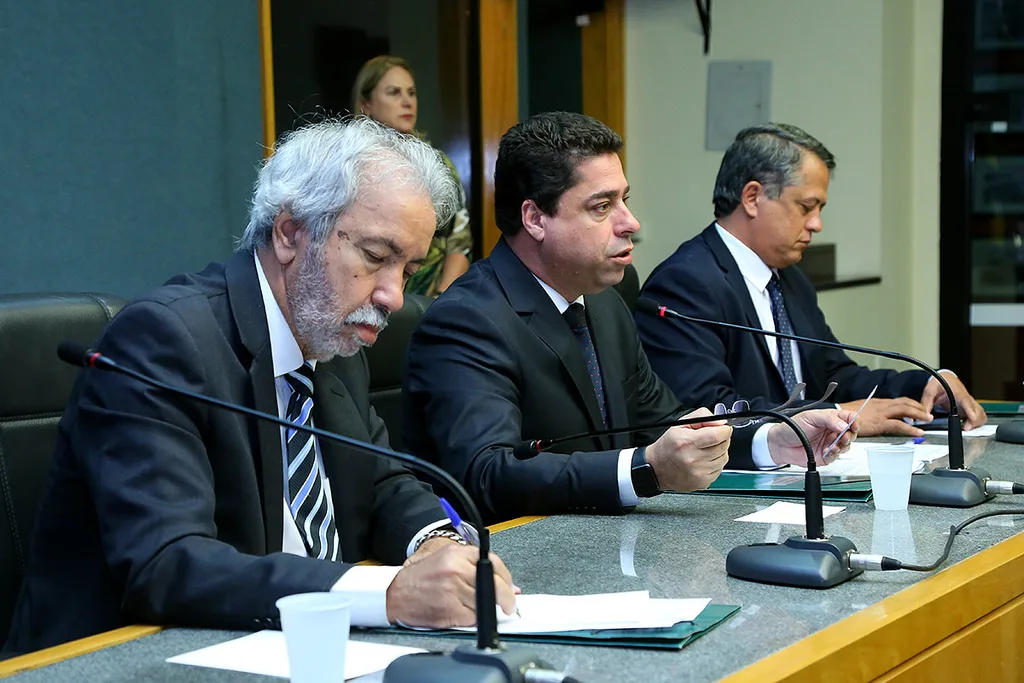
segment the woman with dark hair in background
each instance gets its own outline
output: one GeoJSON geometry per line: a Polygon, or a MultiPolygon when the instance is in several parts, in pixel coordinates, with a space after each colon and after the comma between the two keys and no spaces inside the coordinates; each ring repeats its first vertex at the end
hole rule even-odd
{"type": "MultiPolygon", "coordinates": [[[[352,114],[362,114],[399,131],[423,137],[416,129],[417,113],[417,96],[413,71],[405,59],[382,54],[367,61],[357,75],[353,89],[352,114]]],[[[452,220],[436,232],[425,262],[419,270],[409,278],[405,288],[406,292],[436,297],[468,269],[472,245],[472,237],[463,193],[461,207],[452,220]]],[[[441,151],[442,158],[458,181],[458,174],[450,159],[441,151]]]]}

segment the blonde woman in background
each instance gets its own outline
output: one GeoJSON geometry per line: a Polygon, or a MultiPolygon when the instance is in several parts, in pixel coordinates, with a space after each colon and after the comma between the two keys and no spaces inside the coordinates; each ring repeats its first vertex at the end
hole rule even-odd
{"type": "MultiPolygon", "coordinates": [[[[417,96],[413,71],[406,60],[396,56],[382,55],[371,59],[364,64],[357,75],[353,89],[353,114],[362,114],[399,131],[423,137],[416,129],[417,115],[417,96]]],[[[422,266],[408,281],[405,288],[406,292],[436,297],[468,269],[472,245],[472,237],[463,193],[462,206],[450,223],[436,232],[426,259],[422,266]]],[[[441,151],[442,158],[458,181],[458,174],[450,159],[441,151]]]]}

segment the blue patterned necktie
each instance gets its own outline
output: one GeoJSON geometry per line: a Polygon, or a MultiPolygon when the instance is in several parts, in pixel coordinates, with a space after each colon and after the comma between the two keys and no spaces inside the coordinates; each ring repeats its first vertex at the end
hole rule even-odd
{"type": "MultiPolygon", "coordinates": [[[[778,275],[774,272],[767,286],[769,295],[776,331],[785,334],[794,334],[790,319],[787,312],[780,285],[778,275]]],[[[793,355],[793,345],[790,340],[782,339],[777,339],[778,355],[777,366],[785,385],[787,392],[792,392],[797,383],[793,355]]]]}
{"type": "Polygon", "coordinates": [[[581,348],[600,411],[603,426],[607,427],[606,409],[603,382],[595,348],[587,324],[584,306],[573,302],[563,314],[574,334],[581,348]]]}
{"type": "MultiPolygon", "coordinates": [[[[321,559],[337,560],[338,547],[336,527],[323,477],[317,464],[314,435],[289,428],[286,432],[286,443],[289,501],[289,507],[309,556],[321,559]]],[[[295,371],[287,373],[285,377],[292,390],[286,413],[286,418],[289,422],[312,427],[313,392],[313,367],[307,362],[295,371]]]]}

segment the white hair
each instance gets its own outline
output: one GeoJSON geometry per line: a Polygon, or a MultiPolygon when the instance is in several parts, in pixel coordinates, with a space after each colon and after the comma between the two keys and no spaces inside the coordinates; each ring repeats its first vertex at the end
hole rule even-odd
{"type": "Polygon", "coordinates": [[[255,185],[248,224],[237,243],[237,250],[250,251],[270,245],[274,220],[281,211],[286,211],[309,232],[313,245],[322,246],[339,218],[353,203],[364,184],[385,181],[420,192],[431,198],[438,227],[447,224],[457,210],[459,195],[458,183],[436,150],[416,137],[398,132],[361,115],[355,118],[327,120],[299,128],[282,136],[274,153],[264,162],[255,185]]]}

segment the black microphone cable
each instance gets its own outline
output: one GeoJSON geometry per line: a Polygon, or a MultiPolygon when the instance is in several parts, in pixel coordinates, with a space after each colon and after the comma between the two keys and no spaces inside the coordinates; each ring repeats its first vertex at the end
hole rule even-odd
{"type": "Polygon", "coordinates": [[[922,572],[931,572],[938,568],[948,559],[952,545],[957,535],[968,526],[984,519],[997,516],[1012,515],[1024,515],[1024,507],[988,511],[971,517],[957,525],[951,525],[943,553],[936,561],[928,565],[918,565],[905,563],[897,559],[885,556],[859,553],[851,553],[848,559],[850,568],[868,571],[887,571],[904,570],[922,572]]]}

